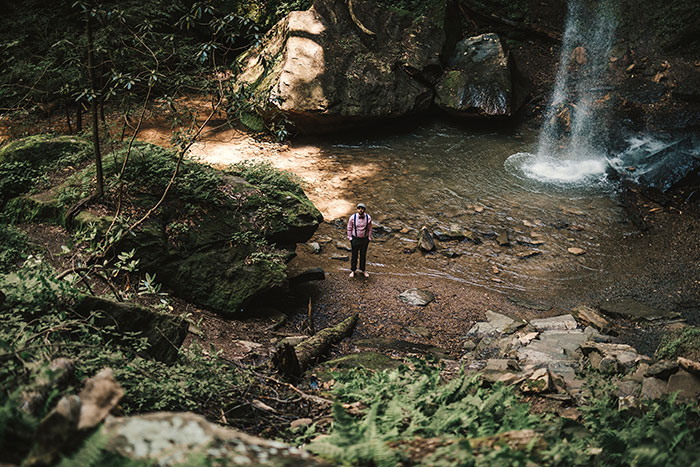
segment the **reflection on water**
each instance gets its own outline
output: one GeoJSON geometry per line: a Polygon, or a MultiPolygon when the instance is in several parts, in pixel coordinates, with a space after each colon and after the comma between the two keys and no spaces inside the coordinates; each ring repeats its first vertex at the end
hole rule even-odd
{"type": "MultiPolygon", "coordinates": [[[[601,247],[631,227],[621,223],[622,213],[612,197],[611,187],[605,182],[588,183],[566,184],[565,179],[584,169],[579,166],[528,166],[528,152],[535,148],[537,135],[533,132],[515,135],[493,131],[481,131],[452,126],[443,122],[424,126],[411,133],[366,139],[349,137],[321,144],[322,155],[348,167],[366,164],[378,165],[379,169],[373,176],[355,181],[349,188],[357,198],[367,202],[374,219],[394,229],[419,229],[423,224],[434,230],[446,230],[455,225],[476,232],[483,241],[479,246],[468,242],[443,242],[441,246],[461,255],[451,260],[438,255],[439,261],[430,271],[415,269],[416,274],[432,274],[497,290],[560,289],[598,273],[606,260],[602,252],[611,249],[601,247]],[[543,183],[525,174],[540,170],[561,171],[560,183],[543,183]],[[495,238],[505,230],[509,233],[511,247],[499,246],[495,238]],[[575,256],[567,250],[573,246],[585,250],[585,255],[575,256]]],[[[409,244],[413,233],[394,235],[394,241],[409,244]]],[[[605,167],[598,167],[594,172],[602,174],[605,167]]],[[[410,269],[412,264],[409,258],[405,265],[410,269]]]]}

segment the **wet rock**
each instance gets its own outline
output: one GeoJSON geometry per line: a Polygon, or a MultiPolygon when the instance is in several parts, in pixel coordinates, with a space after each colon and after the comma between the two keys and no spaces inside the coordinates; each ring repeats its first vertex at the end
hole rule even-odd
{"type": "Polygon", "coordinates": [[[488,323],[498,332],[502,332],[506,329],[512,324],[516,322],[515,320],[509,317],[502,314],[487,310],[485,314],[488,323]]]}
{"type": "Polygon", "coordinates": [[[464,39],[457,44],[455,52],[448,62],[447,69],[436,85],[436,105],[451,114],[464,117],[487,117],[510,116],[515,113],[521,104],[525,94],[524,87],[520,86],[519,76],[511,56],[496,34],[485,34],[478,36],[464,39]]]}
{"type": "Polygon", "coordinates": [[[572,330],[578,327],[576,320],[569,314],[548,318],[531,320],[530,324],[540,331],[551,330],[572,330]]]}
{"type": "Polygon", "coordinates": [[[518,258],[522,260],[530,258],[536,256],[540,255],[542,252],[538,250],[529,250],[531,251],[520,252],[516,254],[518,258]]]}
{"type": "Polygon", "coordinates": [[[496,241],[499,246],[510,246],[510,241],[509,236],[507,231],[502,231],[504,232],[499,233],[497,237],[496,236],[496,241]]]}
{"type": "Polygon", "coordinates": [[[421,250],[425,252],[429,252],[435,250],[435,244],[431,234],[427,227],[423,226],[420,232],[418,241],[418,245],[421,250]]]}
{"type": "Polygon", "coordinates": [[[568,250],[567,251],[573,255],[578,256],[585,254],[587,252],[583,249],[578,247],[570,247],[566,249],[568,250]]]}
{"type": "Polygon", "coordinates": [[[642,383],[641,393],[640,398],[647,400],[653,400],[658,399],[668,393],[668,386],[666,381],[658,379],[653,377],[643,379],[645,380],[642,383]]]}
{"type": "Polygon", "coordinates": [[[112,409],[116,406],[124,395],[124,391],[116,381],[113,372],[111,368],[105,368],[96,375],[86,381],[85,386],[79,395],[81,403],[80,416],[78,427],[79,430],[88,430],[93,428],[100,424],[107,416],[112,409]]]}
{"type": "Polygon", "coordinates": [[[679,316],[678,313],[673,313],[659,310],[629,298],[626,298],[618,301],[606,302],[600,305],[600,310],[605,314],[613,317],[626,319],[654,321],[662,319],[671,319],[679,316]]]}
{"type": "Polygon", "coordinates": [[[338,254],[333,254],[330,258],[334,260],[345,261],[349,260],[349,256],[348,255],[338,254]]]}
{"type": "MultiPolygon", "coordinates": [[[[641,166],[645,168],[644,172],[637,177],[636,182],[643,186],[657,189],[663,192],[667,192],[677,184],[690,175],[700,171],[700,156],[694,146],[692,138],[688,137],[678,141],[669,143],[661,149],[656,146],[641,146],[628,154],[622,153],[626,165],[641,166]]],[[[624,176],[624,171],[620,172],[624,176]]]]}
{"type": "Polygon", "coordinates": [[[332,242],[332,238],[329,236],[324,235],[320,236],[316,239],[319,244],[323,244],[332,242]]]}
{"type": "Polygon", "coordinates": [[[426,290],[413,288],[415,289],[409,289],[401,293],[398,297],[403,301],[409,305],[414,306],[425,306],[434,300],[435,296],[430,292],[426,290]]]}
{"type": "Polygon", "coordinates": [[[667,380],[670,376],[678,371],[679,367],[678,362],[669,360],[662,360],[650,366],[646,371],[645,376],[659,378],[657,379],[667,380]]]}
{"type": "Polygon", "coordinates": [[[534,247],[542,245],[546,243],[544,240],[540,239],[535,239],[524,237],[519,237],[515,239],[515,242],[520,245],[534,247]]]}
{"type": "Polygon", "coordinates": [[[335,243],[335,247],[340,250],[348,251],[352,251],[352,249],[348,242],[344,241],[338,241],[335,243]]]}
{"type": "Polygon", "coordinates": [[[668,379],[668,392],[671,393],[678,392],[678,399],[682,401],[696,401],[700,395],[700,377],[694,375],[682,369],[668,379]]]}
{"type": "Polygon", "coordinates": [[[451,249],[446,249],[441,252],[442,255],[448,258],[456,258],[461,256],[461,253],[458,252],[451,249]]]}
{"type": "Polygon", "coordinates": [[[473,231],[465,231],[464,234],[464,240],[472,243],[476,245],[478,245],[482,243],[482,241],[478,234],[473,231]]]}
{"type": "Polygon", "coordinates": [[[678,357],[677,362],[683,370],[700,377],[700,363],[683,357],[678,357]]]}
{"type": "Polygon", "coordinates": [[[315,242],[306,243],[309,250],[312,254],[319,254],[321,251],[321,246],[319,243],[315,242]]]}

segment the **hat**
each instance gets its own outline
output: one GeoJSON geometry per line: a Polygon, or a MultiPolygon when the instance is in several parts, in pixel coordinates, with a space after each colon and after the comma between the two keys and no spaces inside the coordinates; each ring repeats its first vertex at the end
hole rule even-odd
{"type": "Polygon", "coordinates": [[[359,208],[361,208],[366,209],[366,205],[363,203],[358,203],[356,207],[359,208]]]}

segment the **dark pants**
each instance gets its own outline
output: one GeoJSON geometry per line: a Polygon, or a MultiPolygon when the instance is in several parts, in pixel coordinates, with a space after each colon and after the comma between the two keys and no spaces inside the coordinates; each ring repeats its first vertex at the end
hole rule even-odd
{"type": "Polygon", "coordinates": [[[366,261],[366,255],[369,243],[369,239],[365,237],[353,237],[351,241],[352,252],[351,257],[351,271],[355,271],[357,267],[358,254],[359,252],[359,262],[360,260],[359,268],[361,271],[365,271],[366,261]]]}

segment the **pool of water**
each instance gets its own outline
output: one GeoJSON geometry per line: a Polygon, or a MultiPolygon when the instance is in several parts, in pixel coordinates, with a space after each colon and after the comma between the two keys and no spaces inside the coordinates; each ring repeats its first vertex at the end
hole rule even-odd
{"type": "MultiPolygon", "coordinates": [[[[405,133],[373,137],[349,136],[324,141],[319,145],[322,157],[332,159],[342,171],[365,165],[375,167],[371,174],[355,180],[349,188],[357,198],[367,203],[374,219],[396,230],[403,228],[419,229],[423,224],[434,230],[447,230],[452,224],[476,232],[483,241],[480,245],[464,242],[445,242],[440,246],[460,254],[455,259],[435,261],[435,268],[416,265],[414,273],[438,275],[496,290],[546,292],[558,293],[562,290],[587,284],[615,258],[617,240],[635,230],[625,220],[624,213],[615,200],[613,187],[605,181],[603,172],[579,182],[571,182],[579,170],[591,171],[589,167],[563,166],[564,176],[549,182],[539,181],[528,172],[529,153],[535,150],[538,135],[534,132],[513,132],[471,129],[443,122],[434,122],[405,133]],[[508,247],[497,245],[496,236],[506,231],[512,244],[508,247]],[[571,254],[569,248],[581,248],[585,253],[581,255],[571,254]]],[[[413,232],[395,236],[406,244],[416,237],[413,232]]]]}

